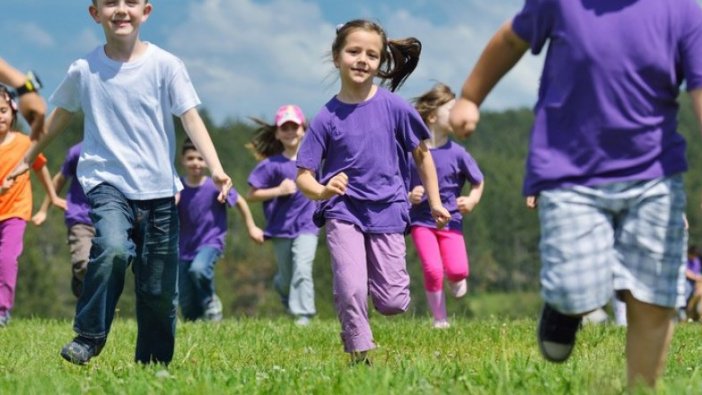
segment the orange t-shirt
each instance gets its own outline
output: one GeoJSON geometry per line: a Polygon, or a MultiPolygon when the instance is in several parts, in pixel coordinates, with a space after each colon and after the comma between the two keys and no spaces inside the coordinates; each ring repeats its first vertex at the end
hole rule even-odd
{"type": "MultiPolygon", "coordinates": [[[[3,194],[0,194],[0,221],[12,218],[20,218],[27,221],[31,219],[32,211],[32,197],[30,179],[29,173],[27,172],[16,178],[15,182],[10,189],[3,194]]],[[[29,137],[19,132],[10,132],[14,137],[9,143],[0,145],[0,185],[9,174],[23,158],[31,143],[29,137]]],[[[40,154],[31,167],[38,172],[47,162],[44,156],[40,154]]]]}

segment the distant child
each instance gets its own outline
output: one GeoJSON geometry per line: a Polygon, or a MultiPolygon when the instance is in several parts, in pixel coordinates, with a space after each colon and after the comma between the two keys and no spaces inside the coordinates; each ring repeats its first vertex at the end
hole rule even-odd
{"type": "Polygon", "coordinates": [[[442,204],[451,214],[451,219],[445,229],[438,229],[433,217],[415,166],[411,166],[409,199],[412,206],[410,211],[411,235],[422,265],[425,290],[428,304],[434,319],[433,326],[438,329],[449,327],[443,289],[444,273],[448,279],[450,292],[454,298],[462,298],[467,292],[467,278],[469,274],[469,262],[463,235],[463,215],[470,214],[481,199],[484,187],[483,176],[476,162],[464,147],[450,140],[448,136],[452,133],[448,117],[450,110],[455,102],[455,95],[448,86],[439,83],[429,91],[414,99],[415,107],[428,127],[431,136],[427,143],[436,168],[440,195],[442,204]],[[471,186],[469,193],[462,197],[461,192],[467,181],[471,186]]]}
{"type": "Polygon", "coordinates": [[[412,153],[425,187],[432,213],[439,227],[445,226],[451,215],[441,204],[434,165],[430,153],[422,140],[429,138],[429,133],[421,118],[410,104],[393,93],[416,67],[422,46],[417,39],[389,40],[381,26],[368,20],[353,20],[338,28],[331,52],[334,65],[339,71],[341,86],[339,93],[324,106],[312,122],[299,151],[297,185],[304,194],[314,200],[322,201],[314,217],[319,226],[326,222],[327,242],[331,254],[335,305],[341,324],[341,336],[345,351],[351,354],[352,363],[368,363],[367,351],[375,348],[367,311],[367,300],[369,293],[376,309],[385,316],[405,312],[409,305],[409,276],[406,269],[404,233],[409,226],[409,207],[406,182],[408,172],[407,155],[412,153]],[[389,80],[390,91],[375,85],[373,79],[377,76],[383,80],[389,80]]]}
{"type": "MultiPolygon", "coordinates": [[[[81,293],[89,259],[92,239],[95,235],[95,230],[90,218],[90,205],[77,178],[76,171],[82,143],[77,143],[69,149],[61,169],[52,180],[56,193],[60,193],[66,183],[71,182],[66,197],[66,209],[64,213],[64,218],[68,233],[67,238],[71,261],[72,272],[71,281],[71,289],[74,296],[79,297],[81,293]]],[[[45,221],[49,205],[49,199],[47,195],[40,209],[32,218],[32,222],[36,225],[40,225],[45,221]]]]}
{"type": "Polygon", "coordinates": [[[702,303],[700,303],[702,296],[702,263],[698,249],[695,245],[688,246],[687,255],[687,261],[685,273],[686,280],[685,287],[686,309],[686,317],[698,322],[702,317],[702,303]]]}
{"type": "Polygon", "coordinates": [[[463,136],[473,132],[479,119],[478,108],[490,91],[529,49],[536,55],[547,47],[530,138],[523,195],[537,198],[540,224],[541,284],[544,303],[538,326],[538,346],[545,360],[563,363],[572,354],[582,316],[605,305],[615,291],[626,304],[627,316],[626,357],[629,389],[642,385],[653,387],[662,373],[673,332],[676,306],[682,305],[686,236],[684,216],[686,199],[682,173],[687,170],[684,138],[677,132],[678,96],[683,81],[690,94],[698,121],[702,122],[702,10],[695,0],[664,1],[550,0],[526,0],[521,11],[501,26],[486,47],[465,82],[449,118],[456,134],[463,136]]]}
{"type": "Polygon", "coordinates": [[[251,188],[247,198],[252,201],[262,201],[266,221],[265,236],[272,240],[277,262],[278,270],[274,280],[274,287],[279,294],[284,307],[295,317],[297,325],[306,325],[316,313],[313,277],[313,263],[317,247],[318,229],[312,219],[316,204],[298,191],[294,181],[297,174],[296,162],[298,150],[306,128],[305,118],[300,108],[294,105],[284,105],[278,109],[273,125],[259,119],[253,119],[260,126],[250,145],[258,156],[264,158],[249,175],[248,182],[251,188]]]}
{"type": "MultiPolygon", "coordinates": [[[[31,143],[29,137],[20,132],[11,130],[16,124],[18,108],[16,104],[5,87],[0,85],[0,159],[0,180],[4,181],[0,186],[0,327],[6,326],[10,320],[10,314],[13,307],[18,269],[18,259],[23,249],[23,238],[27,221],[31,218],[32,204],[32,194],[29,174],[24,174],[11,181],[7,179],[8,175],[22,160],[31,143]]],[[[38,175],[48,195],[53,203],[59,206],[63,203],[56,195],[51,182],[51,178],[46,166],[46,158],[40,154],[31,162],[31,167],[38,175]]]]}
{"type": "Polygon", "coordinates": [[[215,292],[214,271],[215,263],[223,253],[227,230],[227,208],[235,205],[243,218],[250,238],[258,243],[263,243],[263,233],[255,224],[246,200],[232,187],[223,203],[218,200],[219,190],[211,178],[206,175],[207,166],[204,159],[190,139],[186,139],[181,150],[181,163],[187,176],[181,178],[184,188],[179,195],[178,208],[180,223],[179,243],[180,259],[178,282],[179,288],[179,302],[184,320],[191,321],[202,319],[209,321],[220,321],[222,317],[222,305],[215,292]]]}
{"type": "Polygon", "coordinates": [[[231,179],[224,173],[214,147],[196,107],[200,102],[182,61],[153,44],[139,40],[140,26],[151,16],[152,6],[147,0],[93,0],[88,13],[102,27],[107,41],[70,66],[66,77],[49,100],[56,106],[49,119],[47,134],[42,135],[10,177],[24,172],[40,150],[67,127],[73,114],[82,110],[84,117],[84,138],[76,174],[91,205],[91,218],[96,230],[82,293],[78,301],[74,325],[77,336],[62,348],[61,356],[71,363],[84,364],[101,352],[107,339],[128,266],[134,264],[137,330],[135,360],[140,363],[169,363],[173,357],[176,321],[178,259],[178,212],[174,195],[182,188],[174,163],[176,146],[173,116],[179,117],[185,130],[211,169],[212,178],[220,192],[219,200],[223,202],[231,187],[231,179]]]}

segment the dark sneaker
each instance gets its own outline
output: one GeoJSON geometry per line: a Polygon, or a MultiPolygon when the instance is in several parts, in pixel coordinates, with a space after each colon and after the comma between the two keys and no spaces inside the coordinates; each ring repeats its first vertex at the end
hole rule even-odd
{"type": "Polygon", "coordinates": [[[367,351],[363,351],[361,352],[353,352],[350,354],[351,358],[350,366],[372,366],[372,363],[370,359],[367,351]]]}
{"type": "Polygon", "coordinates": [[[80,336],[78,336],[63,347],[60,353],[65,360],[74,364],[83,365],[87,363],[91,358],[100,354],[105,343],[105,339],[91,339],[80,336]]]}
{"type": "Polygon", "coordinates": [[[569,357],[575,345],[576,334],[582,321],[581,317],[573,317],[562,314],[551,307],[547,304],[544,304],[538,326],[538,332],[537,334],[539,347],[543,357],[549,361],[558,363],[566,361],[569,357]]]}

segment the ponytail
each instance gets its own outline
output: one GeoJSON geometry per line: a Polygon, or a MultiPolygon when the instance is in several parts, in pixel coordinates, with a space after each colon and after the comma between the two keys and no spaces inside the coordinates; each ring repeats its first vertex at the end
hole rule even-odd
{"type": "Polygon", "coordinates": [[[245,147],[251,151],[258,160],[261,160],[275,155],[280,154],[284,151],[284,147],[282,143],[274,137],[277,129],[276,126],[258,118],[250,117],[250,119],[259,126],[256,130],[250,142],[245,147]]]}

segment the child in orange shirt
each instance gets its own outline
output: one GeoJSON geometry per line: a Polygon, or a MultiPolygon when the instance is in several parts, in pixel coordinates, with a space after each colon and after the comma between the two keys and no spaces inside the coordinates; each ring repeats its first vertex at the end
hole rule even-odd
{"type": "MultiPolygon", "coordinates": [[[[12,181],[5,181],[0,187],[0,327],[6,326],[10,318],[10,311],[13,306],[18,266],[18,258],[23,248],[23,236],[27,221],[31,218],[32,204],[32,198],[29,174],[25,173],[12,181]]],[[[0,180],[4,180],[23,158],[30,145],[29,137],[19,132],[11,130],[15,123],[17,116],[17,107],[6,88],[0,85],[0,159],[0,180]]],[[[46,167],[46,158],[41,154],[34,163],[32,167],[39,176],[53,204],[59,206],[66,203],[58,198],[52,184],[50,175],[46,167]]]]}

